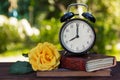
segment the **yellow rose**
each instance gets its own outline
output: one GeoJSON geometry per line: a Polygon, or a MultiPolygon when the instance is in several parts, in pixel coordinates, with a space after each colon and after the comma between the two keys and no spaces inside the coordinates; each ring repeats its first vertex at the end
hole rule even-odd
{"type": "Polygon", "coordinates": [[[60,56],[59,52],[58,52],[56,47],[52,44],[47,42],[43,43],[39,43],[37,46],[30,50],[29,54],[28,55],[30,64],[31,64],[34,71],[40,70],[41,71],[50,70],[57,69],[60,63],[60,56]]]}

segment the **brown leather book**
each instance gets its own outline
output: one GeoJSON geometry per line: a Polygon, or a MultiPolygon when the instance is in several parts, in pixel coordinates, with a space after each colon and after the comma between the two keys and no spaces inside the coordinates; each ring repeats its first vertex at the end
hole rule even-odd
{"type": "Polygon", "coordinates": [[[77,71],[65,69],[56,69],[58,70],[44,71],[37,71],[37,77],[77,77],[90,76],[111,76],[111,70],[109,69],[105,69],[92,72],[81,71],[77,71]]]}
{"type": "Polygon", "coordinates": [[[71,69],[69,70],[74,70],[85,71],[90,72],[98,70],[112,67],[116,65],[116,60],[114,56],[108,56],[101,54],[96,54],[92,53],[94,54],[88,54],[80,56],[76,55],[71,55],[63,56],[62,55],[61,60],[60,64],[61,62],[60,67],[62,68],[71,69]]]}

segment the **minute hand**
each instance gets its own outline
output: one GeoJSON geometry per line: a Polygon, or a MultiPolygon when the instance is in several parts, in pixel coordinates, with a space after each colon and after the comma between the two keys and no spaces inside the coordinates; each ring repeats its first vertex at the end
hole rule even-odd
{"type": "Polygon", "coordinates": [[[76,31],[76,37],[77,39],[79,37],[78,33],[79,34],[78,30],[79,26],[80,25],[76,24],[76,28],[77,26],[76,31]]]}

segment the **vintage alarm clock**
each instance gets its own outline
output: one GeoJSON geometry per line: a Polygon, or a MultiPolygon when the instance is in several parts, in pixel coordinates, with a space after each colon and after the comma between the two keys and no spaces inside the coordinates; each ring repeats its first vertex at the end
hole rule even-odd
{"type": "Polygon", "coordinates": [[[67,52],[79,54],[84,54],[88,52],[93,46],[95,42],[96,35],[94,30],[90,23],[87,21],[83,19],[79,18],[73,18],[73,17],[78,15],[79,14],[74,14],[74,13],[69,11],[72,5],[73,6],[85,6],[83,7],[87,8],[87,12],[82,13],[82,16],[89,20],[89,21],[94,22],[96,21],[93,15],[88,12],[88,6],[84,4],[81,4],[75,3],[70,5],[69,5],[67,9],[67,13],[62,16],[60,20],[61,22],[65,22],[62,26],[60,30],[59,36],[60,42],[62,46],[67,52]]]}

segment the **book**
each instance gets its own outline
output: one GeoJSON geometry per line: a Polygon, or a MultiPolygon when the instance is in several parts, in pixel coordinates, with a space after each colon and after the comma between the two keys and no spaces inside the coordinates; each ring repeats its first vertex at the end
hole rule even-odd
{"type": "Polygon", "coordinates": [[[92,54],[79,55],[81,56],[77,55],[66,55],[68,56],[64,55],[61,57],[60,67],[63,68],[69,69],[72,70],[77,70],[90,72],[98,70],[112,67],[116,65],[116,58],[113,56],[107,56],[102,54],[90,53],[92,54]]]}
{"type": "Polygon", "coordinates": [[[48,71],[37,71],[37,77],[78,77],[91,76],[111,76],[111,70],[109,69],[105,69],[91,72],[82,71],[78,71],[66,69],[60,68],[60,69],[48,71]]]}

